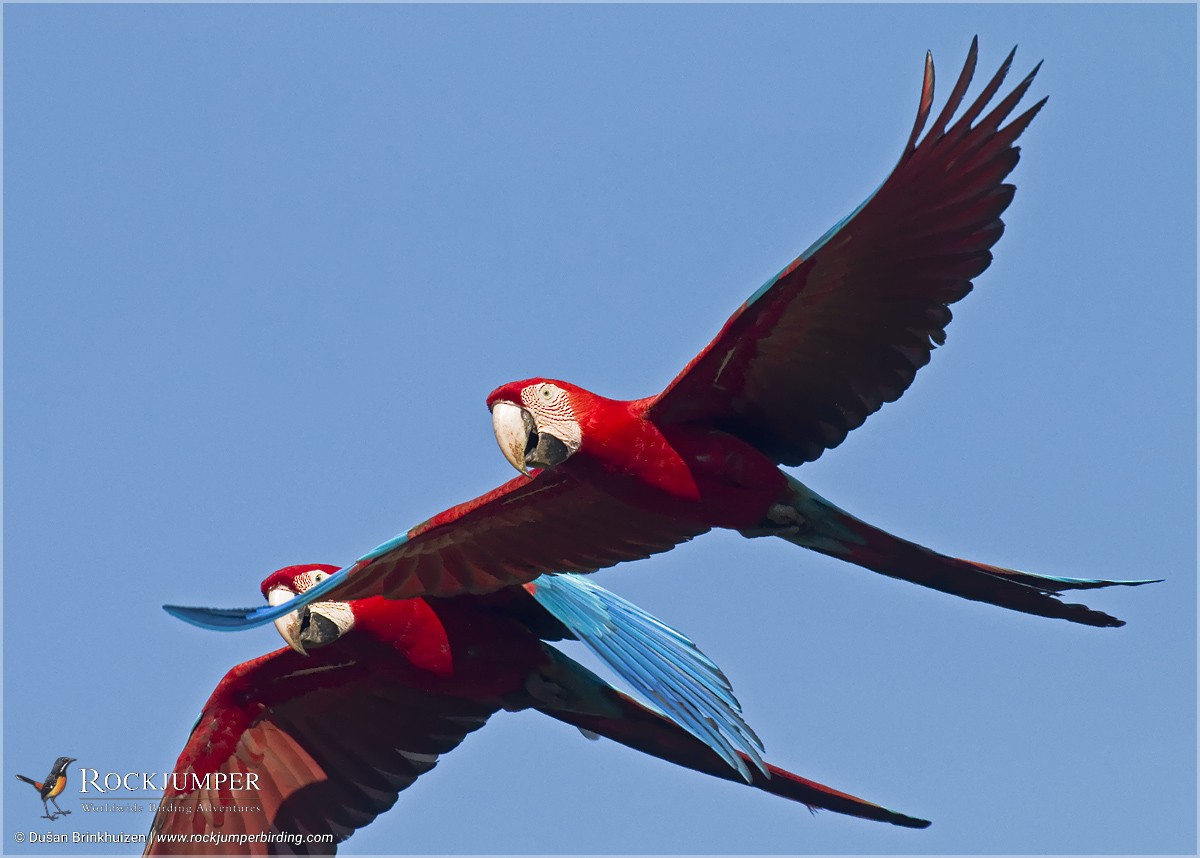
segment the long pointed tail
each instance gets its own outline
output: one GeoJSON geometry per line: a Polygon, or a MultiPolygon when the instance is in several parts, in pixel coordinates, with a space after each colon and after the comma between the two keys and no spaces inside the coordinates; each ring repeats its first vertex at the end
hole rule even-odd
{"type": "MultiPolygon", "coordinates": [[[[544,702],[534,707],[556,719],[676,765],[740,784],[746,783],[730,765],[709,746],[670,720],[643,706],[555,650],[557,665],[572,674],[574,690],[585,694],[594,704],[585,711],[578,704],[566,707],[544,702]]],[[[802,777],[772,765],[766,765],[769,777],[752,765],[747,765],[750,787],[806,805],[811,809],[825,809],[851,816],[912,828],[925,828],[931,824],[928,820],[907,816],[802,777]]],[[[748,764],[751,760],[742,753],[743,760],[748,764]]]]}
{"type": "Polygon", "coordinates": [[[28,777],[16,773],[16,777],[20,780],[31,785],[36,789],[40,791],[42,787],[42,783],[34,780],[28,777]]]}
{"type": "Polygon", "coordinates": [[[785,526],[776,534],[790,542],[855,564],[879,573],[962,597],[1032,614],[1100,627],[1120,627],[1124,621],[1083,605],[1060,602],[1056,594],[1069,589],[1088,589],[1119,585],[1132,586],[1155,582],[1162,579],[1122,581],[1041,576],[947,556],[890,534],[851,516],[789,476],[789,495],[781,507],[785,517],[794,512],[794,526],[789,528],[784,520],[777,523],[785,526]]]}

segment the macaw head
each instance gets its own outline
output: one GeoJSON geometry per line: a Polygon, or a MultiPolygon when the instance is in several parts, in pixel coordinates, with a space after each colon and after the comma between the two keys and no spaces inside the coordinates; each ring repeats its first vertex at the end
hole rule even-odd
{"type": "Polygon", "coordinates": [[[528,475],[530,468],[551,468],[565,461],[581,448],[582,436],[578,416],[586,410],[586,400],[593,395],[576,386],[560,381],[536,378],[502,385],[488,396],[487,403],[491,412],[495,436],[506,459],[520,472],[528,475]]]}
{"type": "MultiPolygon", "coordinates": [[[[276,620],[274,624],[288,645],[302,655],[308,655],[306,649],[316,648],[334,642],[353,628],[355,620],[352,606],[348,602],[323,601],[313,603],[276,620]]],[[[261,591],[271,606],[278,606],[303,593],[338,570],[337,566],[309,564],[285,567],[273,573],[262,582],[261,591]]]]}

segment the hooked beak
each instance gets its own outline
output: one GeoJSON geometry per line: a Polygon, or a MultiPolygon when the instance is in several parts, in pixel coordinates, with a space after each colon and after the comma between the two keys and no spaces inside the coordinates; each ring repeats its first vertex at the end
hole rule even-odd
{"type": "MultiPolygon", "coordinates": [[[[274,624],[282,637],[290,648],[302,655],[308,655],[308,651],[333,643],[353,627],[354,623],[353,613],[348,604],[341,602],[318,602],[305,607],[300,611],[290,613],[276,620],[274,624]]],[[[281,605],[293,598],[295,594],[286,587],[277,586],[268,593],[268,601],[271,606],[281,605]]]]}
{"type": "MultiPolygon", "coordinates": [[[[275,627],[289,647],[303,655],[307,654],[299,642],[299,631],[300,619],[297,612],[292,612],[274,621],[275,627]]],[[[294,598],[295,594],[285,586],[276,586],[269,591],[267,599],[270,606],[276,607],[294,598]]]]}
{"type": "Polygon", "coordinates": [[[507,461],[522,474],[529,475],[526,456],[536,444],[537,434],[535,422],[527,410],[508,402],[496,401],[492,408],[492,418],[494,433],[501,450],[507,461]]]}
{"type": "Polygon", "coordinates": [[[313,649],[325,646],[336,641],[354,627],[354,613],[346,602],[330,602],[311,603],[305,610],[301,618],[300,629],[300,644],[307,649],[313,649]]]}
{"type": "Polygon", "coordinates": [[[522,474],[529,476],[529,468],[550,468],[560,464],[570,457],[572,451],[561,439],[547,431],[539,431],[535,419],[527,410],[508,402],[498,401],[492,406],[492,418],[495,437],[507,461],[522,474]]]}

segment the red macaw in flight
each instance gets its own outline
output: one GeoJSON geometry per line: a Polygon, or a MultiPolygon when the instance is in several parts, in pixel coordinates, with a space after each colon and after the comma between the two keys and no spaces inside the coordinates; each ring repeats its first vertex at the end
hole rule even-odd
{"type": "MultiPolygon", "coordinates": [[[[535,709],[592,735],[606,737],[647,754],[716,777],[737,781],[739,776],[716,752],[673,722],[635,702],[547,643],[570,635],[570,630],[521,587],[489,594],[443,599],[320,601],[280,618],[276,624],[289,646],[232,668],[208,699],[168,782],[148,839],[146,854],[264,854],[269,851],[325,852],[393,806],[401,792],[499,710],[535,709]],[[332,835],[334,843],[241,843],[239,835],[332,835]],[[176,838],[200,834],[198,842],[176,838]]],[[[772,766],[750,769],[750,786],[809,806],[912,828],[925,828],[930,822],[891,811],[772,766]]],[[[308,564],[280,569],[262,582],[262,591],[272,605],[291,605],[338,568],[308,564]]]]}
{"type": "MultiPolygon", "coordinates": [[[[975,70],[978,43],[973,40],[966,63],[945,105],[922,137],[933,102],[933,64],[928,54],[916,121],[896,168],[873,195],[743,303],[708,346],[658,395],[631,401],[610,400],[563,381],[536,378],[502,385],[487,398],[499,447],[522,475],[481,497],[452,508],[382,545],[333,576],[313,599],[336,587],[341,598],[439,596],[485,592],[528,581],[548,571],[586,572],[662,552],[718,526],[753,536],[771,535],[895,578],[1019,611],[1100,627],[1124,625],[1119,618],[1056,598],[1064,590],[1148,583],[1044,576],[950,557],[886,533],[839,509],[779,468],[811,462],[840,443],[883,404],[899,398],[944,339],[952,304],[964,297],[989,263],[1015,188],[1003,182],[1020,157],[1015,142],[1045,102],[1045,98],[1004,124],[1028,89],[1037,68],[985,114],[1010,68],[1013,52],[953,125],[975,70]]],[[[222,611],[169,607],[181,619],[211,628],[242,628],[273,620],[271,610],[222,611]]]]}
{"type": "MultiPolygon", "coordinates": [[[[766,773],[762,743],[743,718],[742,709],[725,674],[692,641],[642,609],[584,577],[547,574],[530,583],[489,594],[488,603],[521,610],[539,628],[545,625],[546,613],[554,620],[557,638],[570,637],[584,644],[602,663],[675,722],[709,746],[748,782],[752,781],[748,763],[766,773]]],[[[325,586],[335,569],[319,568],[296,578],[288,588],[263,586],[269,605],[279,616],[274,622],[287,641],[294,637],[291,625],[301,616],[301,642],[326,622],[323,613],[312,614],[305,606],[313,591],[325,586]]]]}

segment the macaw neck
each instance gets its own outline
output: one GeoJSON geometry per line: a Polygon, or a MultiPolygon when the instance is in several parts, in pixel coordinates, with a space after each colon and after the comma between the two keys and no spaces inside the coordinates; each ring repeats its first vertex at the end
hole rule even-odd
{"type": "Polygon", "coordinates": [[[424,599],[389,600],[379,596],[350,602],[354,612],[355,622],[352,634],[365,635],[398,651],[408,663],[418,670],[441,676],[452,675],[453,667],[450,657],[448,633],[428,604],[424,599]]]}
{"type": "Polygon", "coordinates": [[[660,510],[663,504],[678,504],[679,514],[697,518],[710,526],[743,528],[757,525],[787,485],[775,464],[754,448],[731,435],[706,426],[676,425],[660,426],[651,419],[648,407],[652,399],[621,401],[597,397],[584,409],[576,409],[581,431],[581,449],[564,464],[586,481],[602,481],[607,488],[637,504],[660,510]]]}
{"type": "Polygon", "coordinates": [[[395,650],[401,662],[411,668],[413,684],[432,691],[476,698],[503,695],[523,686],[525,678],[534,665],[544,657],[539,640],[523,626],[501,615],[481,609],[468,596],[452,599],[431,599],[417,598],[396,600],[374,597],[353,602],[356,623],[352,634],[365,634],[395,650]]]}
{"type": "Polygon", "coordinates": [[[579,424],[581,439],[580,451],[603,461],[611,456],[612,450],[623,454],[631,441],[641,436],[646,430],[645,407],[640,407],[645,400],[628,401],[607,399],[590,393],[581,406],[573,399],[576,420],[579,424]]]}

